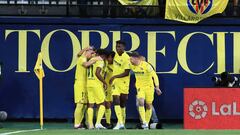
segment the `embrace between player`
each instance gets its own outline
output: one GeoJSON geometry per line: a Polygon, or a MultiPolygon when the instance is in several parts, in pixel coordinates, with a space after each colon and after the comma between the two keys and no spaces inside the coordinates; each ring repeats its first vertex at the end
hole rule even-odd
{"type": "Polygon", "coordinates": [[[101,120],[105,112],[107,127],[111,127],[111,105],[113,101],[114,106],[114,110],[117,117],[118,121],[116,125],[113,129],[125,129],[126,109],[126,103],[128,99],[130,78],[130,69],[134,72],[136,78],[136,82],[137,96],[139,104],[139,108],[138,108],[142,123],[143,123],[142,127],[147,129],[152,113],[152,104],[154,97],[154,86],[158,95],[160,95],[162,91],[159,88],[159,82],[156,73],[153,69],[150,64],[142,60],[142,58],[137,52],[127,53],[125,51],[125,42],[121,41],[117,41],[116,48],[116,52],[111,52],[101,49],[99,49],[95,52],[92,47],[85,48],[79,52],[78,56],[78,60],[76,68],[74,88],[74,96],[76,107],[74,115],[74,128],[82,128],[82,121],[84,117],[86,110],[87,105],[87,117],[85,117],[89,129],[93,129],[95,127],[97,129],[105,129],[105,127],[101,125],[101,120]],[[97,107],[96,122],[94,127],[93,121],[93,109],[95,103],[97,107]],[[144,107],[146,102],[146,112],[144,107]]]}

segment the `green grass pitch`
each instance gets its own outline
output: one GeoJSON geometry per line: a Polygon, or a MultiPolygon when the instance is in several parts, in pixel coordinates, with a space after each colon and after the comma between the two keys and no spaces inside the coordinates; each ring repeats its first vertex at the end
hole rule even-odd
{"type": "Polygon", "coordinates": [[[3,128],[0,129],[0,135],[12,135],[10,134],[19,135],[240,135],[240,130],[185,130],[183,129],[181,124],[163,124],[163,129],[157,130],[138,130],[134,129],[118,130],[117,131],[113,130],[77,130],[72,128],[72,124],[70,123],[45,123],[44,128],[43,130],[32,131],[28,131],[34,129],[39,129],[39,124],[35,122],[4,122],[6,123],[2,123],[3,128]]]}

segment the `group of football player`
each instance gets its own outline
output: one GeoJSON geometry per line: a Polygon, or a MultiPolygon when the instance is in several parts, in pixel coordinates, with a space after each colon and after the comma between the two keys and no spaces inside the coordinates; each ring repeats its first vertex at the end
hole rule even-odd
{"type": "Polygon", "coordinates": [[[75,75],[74,90],[74,98],[76,106],[74,114],[74,128],[78,129],[83,127],[82,121],[85,117],[88,129],[102,129],[111,128],[112,125],[111,120],[111,109],[112,103],[117,119],[117,123],[113,129],[125,129],[126,109],[126,104],[128,99],[130,79],[130,70],[134,73],[136,80],[135,85],[137,92],[137,96],[138,109],[140,117],[141,123],[141,127],[144,129],[148,129],[150,120],[152,115],[152,103],[154,99],[154,94],[155,90],[158,95],[162,93],[159,87],[159,82],[158,77],[155,71],[151,65],[147,62],[146,62],[144,57],[137,52],[126,52],[125,49],[126,45],[124,41],[116,41],[116,52],[112,51],[108,51],[104,49],[95,49],[92,47],[88,47],[83,49],[78,53],[77,58],[77,62],[75,75]],[[96,123],[93,125],[94,109],[95,104],[96,106],[96,123]],[[106,124],[104,126],[100,123],[105,113],[106,124]]]}

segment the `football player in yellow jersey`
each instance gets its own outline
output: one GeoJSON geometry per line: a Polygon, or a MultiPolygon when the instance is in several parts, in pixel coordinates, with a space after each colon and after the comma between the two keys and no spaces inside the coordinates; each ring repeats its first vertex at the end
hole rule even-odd
{"type": "Polygon", "coordinates": [[[111,127],[112,129],[111,120],[111,109],[112,99],[113,101],[112,96],[112,88],[109,83],[110,78],[112,77],[113,71],[113,59],[115,55],[115,52],[113,51],[109,52],[108,51],[107,63],[106,72],[105,79],[108,86],[106,93],[105,103],[106,111],[105,109],[106,124],[106,128],[110,129],[111,127]]]}
{"type": "Polygon", "coordinates": [[[121,41],[117,41],[116,44],[116,53],[114,57],[113,66],[113,75],[109,82],[111,84],[112,88],[112,92],[114,105],[114,109],[118,120],[117,125],[112,129],[124,129],[125,120],[126,114],[126,108],[125,110],[127,100],[128,98],[129,89],[130,75],[129,76],[130,68],[130,59],[128,55],[125,51],[125,42],[121,41]]]}
{"type": "Polygon", "coordinates": [[[79,129],[79,128],[83,128],[81,124],[82,120],[84,116],[87,104],[87,100],[86,79],[87,79],[86,76],[87,69],[85,68],[95,63],[97,61],[87,61],[87,59],[90,59],[94,53],[95,53],[91,47],[88,47],[83,49],[78,53],[77,57],[78,57],[75,74],[74,91],[74,101],[76,105],[75,111],[74,114],[74,128],[79,129]]]}
{"type": "Polygon", "coordinates": [[[142,128],[147,129],[148,129],[148,124],[150,120],[152,113],[152,103],[154,99],[154,84],[155,86],[156,94],[161,95],[161,92],[162,93],[159,87],[159,82],[158,77],[156,73],[150,64],[142,60],[141,61],[141,56],[136,52],[131,52],[133,53],[129,53],[130,57],[131,65],[131,69],[134,73],[136,78],[136,83],[137,95],[139,106],[139,108],[138,108],[141,119],[143,123],[142,128]],[[146,102],[146,112],[144,106],[146,102]]]}
{"type": "Polygon", "coordinates": [[[107,88],[107,84],[105,80],[104,79],[104,71],[105,65],[104,61],[106,58],[106,51],[102,49],[98,49],[96,53],[96,57],[92,58],[90,61],[94,60],[95,58],[100,56],[101,60],[96,61],[96,63],[89,67],[88,66],[87,73],[87,83],[88,101],[88,112],[87,110],[88,116],[88,123],[89,129],[93,129],[94,128],[93,121],[93,109],[95,103],[97,106],[98,111],[96,121],[95,128],[98,129],[107,129],[101,124],[101,120],[105,112],[105,107],[104,103],[105,99],[105,91],[107,88]]]}

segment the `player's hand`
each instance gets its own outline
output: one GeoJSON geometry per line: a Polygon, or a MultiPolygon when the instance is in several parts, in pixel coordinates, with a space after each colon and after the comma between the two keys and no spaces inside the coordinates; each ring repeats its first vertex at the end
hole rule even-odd
{"type": "Polygon", "coordinates": [[[161,92],[160,88],[155,88],[156,92],[158,96],[162,94],[162,90],[161,92]]]}
{"type": "Polygon", "coordinates": [[[93,50],[93,47],[91,46],[87,46],[89,47],[86,47],[87,52],[89,50],[93,50]]]}
{"type": "Polygon", "coordinates": [[[115,78],[116,77],[111,77],[110,81],[109,79],[109,84],[112,84],[115,78]]]}
{"type": "Polygon", "coordinates": [[[104,90],[107,90],[107,83],[103,83],[103,86],[104,90]]]}

